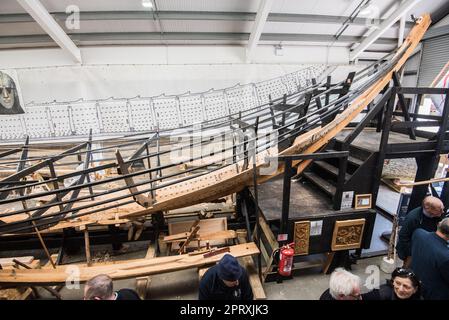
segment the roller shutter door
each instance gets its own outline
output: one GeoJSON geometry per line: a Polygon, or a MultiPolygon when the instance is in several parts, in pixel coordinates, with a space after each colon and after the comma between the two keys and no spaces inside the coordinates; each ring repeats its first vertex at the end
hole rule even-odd
{"type": "Polygon", "coordinates": [[[444,35],[428,39],[423,41],[423,49],[421,63],[419,71],[418,86],[423,87],[428,87],[446,64],[449,60],[449,34],[444,35]]]}

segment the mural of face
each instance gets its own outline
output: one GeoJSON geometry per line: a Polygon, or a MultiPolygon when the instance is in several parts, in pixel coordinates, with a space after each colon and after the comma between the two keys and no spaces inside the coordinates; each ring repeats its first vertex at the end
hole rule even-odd
{"type": "Polygon", "coordinates": [[[18,94],[14,80],[7,74],[1,71],[0,72],[0,115],[5,114],[17,114],[24,113],[24,111],[20,105],[18,94]]]}

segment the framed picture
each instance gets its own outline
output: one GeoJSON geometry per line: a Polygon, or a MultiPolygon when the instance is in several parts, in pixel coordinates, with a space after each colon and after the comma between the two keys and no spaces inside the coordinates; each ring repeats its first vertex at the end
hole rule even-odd
{"type": "Polygon", "coordinates": [[[331,247],[332,251],[346,250],[353,249],[357,249],[361,247],[365,222],[365,218],[360,218],[362,219],[357,219],[340,221],[336,221],[335,224],[333,234],[331,247]]]}
{"type": "Polygon", "coordinates": [[[355,209],[371,209],[372,207],[372,195],[370,194],[358,194],[360,195],[356,195],[355,202],[355,209]]]}

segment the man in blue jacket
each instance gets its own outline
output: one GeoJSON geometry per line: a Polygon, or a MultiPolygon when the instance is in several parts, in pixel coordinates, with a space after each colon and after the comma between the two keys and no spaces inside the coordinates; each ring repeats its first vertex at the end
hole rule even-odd
{"type": "Polygon", "coordinates": [[[253,295],[246,270],[240,266],[236,258],[229,254],[225,254],[218,264],[210,268],[204,275],[200,282],[199,289],[199,300],[253,300],[253,295]]]}
{"type": "Polygon", "coordinates": [[[412,268],[416,274],[421,279],[423,286],[423,295],[424,299],[437,300],[449,300],[449,250],[448,246],[449,236],[449,218],[444,218],[438,225],[436,232],[428,232],[422,229],[415,230],[412,237],[412,268]]]}
{"type": "Polygon", "coordinates": [[[404,261],[403,268],[409,268],[411,264],[411,241],[413,233],[416,229],[420,228],[430,232],[436,231],[438,222],[441,221],[444,210],[444,206],[441,200],[436,197],[428,196],[423,199],[422,207],[418,207],[412,210],[408,213],[398,234],[398,240],[396,248],[399,258],[404,261]]]}

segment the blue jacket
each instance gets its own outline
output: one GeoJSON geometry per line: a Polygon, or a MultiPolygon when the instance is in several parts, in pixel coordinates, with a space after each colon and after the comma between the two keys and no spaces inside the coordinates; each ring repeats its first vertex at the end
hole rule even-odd
{"type": "Polygon", "coordinates": [[[404,223],[400,230],[398,234],[398,241],[396,247],[397,252],[399,257],[403,260],[409,256],[411,256],[411,241],[413,233],[417,228],[421,228],[427,231],[432,232],[436,231],[438,223],[442,218],[430,218],[424,215],[421,207],[417,207],[409,212],[406,216],[404,223]]]}
{"type": "Polygon", "coordinates": [[[422,282],[423,286],[423,295],[424,299],[437,300],[449,300],[449,249],[446,241],[433,232],[428,232],[422,229],[418,229],[413,233],[412,240],[412,269],[422,282]]]}
{"type": "Polygon", "coordinates": [[[208,271],[204,275],[200,282],[199,287],[199,300],[253,300],[253,295],[246,270],[240,266],[243,270],[242,275],[239,280],[239,285],[231,288],[226,286],[222,280],[218,277],[217,270],[218,266],[216,265],[208,269],[208,271]]]}

